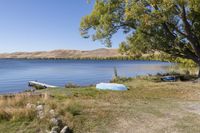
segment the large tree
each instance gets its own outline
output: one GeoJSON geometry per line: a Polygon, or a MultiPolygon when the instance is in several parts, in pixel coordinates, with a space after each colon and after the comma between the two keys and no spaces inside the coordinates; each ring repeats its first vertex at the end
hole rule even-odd
{"type": "MultiPolygon", "coordinates": [[[[137,53],[144,53],[152,51],[161,51],[169,54],[175,57],[179,57],[192,60],[200,66],[200,0],[96,0],[93,10],[89,15],[83,17],[80,27],[81,35],[87,38],[90,37],[91,32],[93,40],[100,40],[108,46],[111,46],[111,39],[113,35],[118,31],[122,29],[127,35],[127,39],[121,44],[121,49],[130,54],[137,53]]],[[[200,78],[200,71],[198,75],[200,78]]]]}

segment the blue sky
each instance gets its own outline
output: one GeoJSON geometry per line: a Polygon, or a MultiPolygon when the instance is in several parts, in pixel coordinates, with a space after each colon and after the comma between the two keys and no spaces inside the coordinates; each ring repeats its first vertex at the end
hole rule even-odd
{"type": "MultiPolygon", "coordinates": [[[[66,49],[71,49],[88,50],[100,48],[105,47],[98,41],[94,42],[90,39],[85,39],[80,36],[79,30],[79,26],[81,18],[86,15],[90,13],[93,7],[93,4],[87,4],[86,0],[0,0],[0,53],[6,52],[25,51],[39,51],[43,50],[66,49]]],[[[113,39],[113,48],[117,48],[119,44],[124,38],[124,36],[118,33],[113,39]]]]}

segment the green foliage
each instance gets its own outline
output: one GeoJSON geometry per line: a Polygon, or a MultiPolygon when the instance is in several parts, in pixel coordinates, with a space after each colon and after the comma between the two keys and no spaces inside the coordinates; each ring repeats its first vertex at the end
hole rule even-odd
{"type": "Polygon", "coordinates": [[[46,87],[39,85],[34,85],[33,88],[36,88],[34,89],[39,90],[46,89],[46,87]]]}
{"type": "Polygon", "coordinates": [[[81,86],[71,83],[69,83],[65,85],[65,88],[77,88],[81,86]]]}
{"type": "Polygon", "coordinates": [[[90,37],[94,40],[101,40],[107,46],[111,46],[111,39],[113,35],[118,31],[122,31],[128,35],[126,41],[122,42],[120,46],[120,52],[129,55],[140,55],[143,53],[148,53],[163,52],[168,54],[172,57],[177,59],[177,60],[188,59],[192,60],[200,66],[200,29],[199,31],[200,23],[200,0],[159,0],[161,1],[153,0],[96,0],[93,10],[90,14],[84,17],[81,22],[80,27],[81,35],[86,38],[90,37]],[[92,35],[89,33],[93,33],[92,35]]]}
{"type": "Polygon", "coordinates": [[[114,83],[122,83],[127,82],[132,80],[132,78],[128,77],[129,78],[125,77],[118,77],[116,78],[117,77],[114,78],[109,82],[114,83]]]}

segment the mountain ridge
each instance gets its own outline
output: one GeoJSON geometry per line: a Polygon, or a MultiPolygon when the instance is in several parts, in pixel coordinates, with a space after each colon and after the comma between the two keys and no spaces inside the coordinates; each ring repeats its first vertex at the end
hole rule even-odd
{"type": "Polygon", "coordinates": [[[0,53],[0,57],[1,59],[12,58],[20,59],[25,58],[29,59],[46,58],[48,59],[53,58],[65,59],[72,58],[101,58],[118,57],[123,56],[118,51],[118,49],[114,49],[100,48],[101,49],[89,50],[74,50],[60,49],[48,51],[44,51],[26,52],[22,52],[4,53],[0,53]]]}

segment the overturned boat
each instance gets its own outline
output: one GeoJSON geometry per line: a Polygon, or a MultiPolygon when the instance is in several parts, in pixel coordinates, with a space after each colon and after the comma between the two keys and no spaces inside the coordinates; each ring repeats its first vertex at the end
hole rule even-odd
{"type": "Polygon", "coordinates": [[[103,90],[109,90],[122,91],[128,90],[128,89],[125,85],[121,84],[111,83],[100,83],[96,85],[96,89],[103,90]]]}

